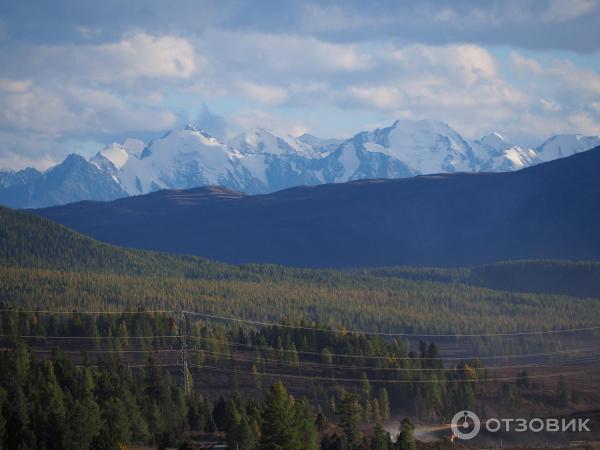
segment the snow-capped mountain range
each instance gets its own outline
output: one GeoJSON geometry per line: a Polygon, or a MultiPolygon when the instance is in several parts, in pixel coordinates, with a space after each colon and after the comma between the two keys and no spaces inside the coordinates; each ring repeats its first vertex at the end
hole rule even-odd
{"type": "Polygon", "coordinates": [[[560,135],[553,137],[534,149],[524,148],[510,143],[496,132],[475,140],[467,140],[446,124],[431,120],[398,120],[388,127],[361,132],[347,140],[323,139],[307,134],[297,137],[281,135],[259,128],[247,131],[226,142],[221,142],[195,126],[189,125],[182,129],[169,131],[147,144],[134,139],[128,139],[122,144],[112,143],[88,160],[73,154],[60,164],[44,172],[33,169],[18,171],[0,171],[0,203],[13,207],[41,207],[83,200],[109,200],[129,195],[143,194],[162,189],[183,189],[206,185],[218,185],[252,194],[266,193],[298,185],[311,185],[368,178],[399,178],[422,174],[459,172],[512,171],[600,146],[600,136],[560,135]]]}

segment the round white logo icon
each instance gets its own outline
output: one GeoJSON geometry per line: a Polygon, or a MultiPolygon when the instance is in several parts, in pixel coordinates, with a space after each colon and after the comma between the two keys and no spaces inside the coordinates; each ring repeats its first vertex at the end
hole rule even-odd
{"type": "Polygon", "coordinates": [[[480,430],[480,426],[481,426],[479,417],[471,411],[465,410],[466,411],[461,411],[455,414],[451,422],[451,428],[453,433],[459,438],[463,440],[469,440],[477,436],[480,430]]]}

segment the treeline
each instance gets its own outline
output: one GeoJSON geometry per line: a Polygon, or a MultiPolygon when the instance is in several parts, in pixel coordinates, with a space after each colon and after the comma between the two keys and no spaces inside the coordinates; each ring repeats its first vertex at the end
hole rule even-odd
{"type": "Polygon", "coordinates": [[[327,286],[364,286],[393,284],[393,279],[451,284],[467,284],[495,290],[555,294],[583,297],[600,297],[600,262],[588,261],[563,261],[541,260],[509,261],[470,268],[434,268],[390,267],[350,270],[346,271],[303,269],[271,265],[250,264],[237,266],[220,263],[196,257],[122,248],[97,241],[44,218],[0,207],[0,266],[83,272],[108,273],[148,277],[155,276],[200,279],[222,279],[248,281],[295,282],[307,282],[327,286]]]}
{"type": "Polygon", "coordinates": [[[145,368],[133,371],[117,358],[104,359],[95,368],[88,365],[76,366],[57,352],[48,360],[36,359],[29,348],[20,344],[0,356],[0,448],[15,450],[102,450],[124,449],[129,444],[147,445],[162,448],[177,446],[181,449],[194,449],[191,437],[202,433],[217,437],[224,436],[231,449],[248,450],[332,450],[407,449],[416,448],[410,422],[406,420],[402,426],[403,434],[395,446],[378,422],[372,437],[366,437],[357,431],[359,420],[356,397],[348,392],[338,408],[339,426],[331,423],[304,398],[296,398],[289,394],[281,382],[273,383],[262,400],[243,400],[239,393],[233,393],[227,400],[223,397],[211,402],[197,392],[187,396],[151,359],[145,368]]]}
{"type": "Polygon", "coordinates": [[[246,328],[235,325],[216,325],[188,317],[182,322],[173,315],[158,313],[96,315],[72,314],[54,315],[44,314],[5,312],[0,314],[0,331],[6,344],[14,346],[25,340],[38,351],[60,346],[76,357],[83,353],[92,364],[98,362],[104,353],[119,352],[126,354],[130,363],[140,364],[148,354],[155,354],[164,363],[176,363],[183,343],[193,367],[208,371],[202,376],[193,377],[194,384],[211,392],[221,384],[225,373],[227,389],[261,393],[264,386],[280,376],[290,380],[292,389],[305,393],[330,416],[337,414],[337,406],[348,390],[348,381],[360,396],[361,416],[365,422],[389,418],[392,403],[397,410],[409,411],[422,418],[449,417],[458,409],[475,406],[476,382],[487,377],[487,372],[479,360],[464,360],[445,368],[437,344],[421,342],[413,351],[406,341],[351,333],[333,333],[319,328],[254,327],[246,328]]]}
{"type": "Polygon", "coordinates": [[[0,302],[32,309],[91,310],[172,309],[183,307],[194,311],[239,317],[254,320],[297,323],[301,322],[320,323],[333,327],[397,333],[423,334],[461,334],[550,330],[593,326],[600,321],[600,312],[595,301],[561,296],[494,291],[474,286],[394,279],[354,280],[352,284],[330,284],[293,280],[263,281],[201,278],[195,279],[159,276],[145,277],[107,273],[69,272],[38,269],[4,268],[0,271],[0,302]]]}
{"type": "Polygon", "coordinates": [[[202,407],[203,400],[186,399],[181,390],[150,361],[147,368],[134,373],[118,358],[106,358],[99,362],[97,367],[86,366],[77,367],[57,351],[51,359],[44,360],[35,358],[31,350],[23,344],[18,344],[14,349],[2,352],[0,356],[0,440],[2,448],[23,450],[48,449],[116,449],[127,443],[137,442],[155,444],[162,447],[176,443],[189,428],[187,416],[190,407],[202,407]]]}
{"type": "MultiPolygon", "coordinates": [[[[500,384],[484,381],[491,376],[479,360],[464,360],[445,366],[436,343],[422,342],[413,350],[406,341],[349,333],[331,333],[321,329],[220,325],[173,314],[141,312],[133,314],[54,314],[5,311],[0,314],[1,345],[0,362],[0,449],[111,449],[133,443],[163,447],[193,448],[190,439],[203,434],[226,440],[232,448],[255,450],[265,449],[381,450],[416,448],[410,420],[403,421],[396,443],[381,427],[394,414],[442,421],[462,409],[485,411],[485,403],[491,401],[506,408],[519,408],[528,392],[540,396],[525,370],[518,373],[514,382],[500,384]],[[180,351],[184,345],[192,375],[190,396],[184,395],[180,351]],[[276,381],[285,379],[286,387],[276,381]]],[[[573,398],[564,378],[560,380],[556,393],[557,407],[566,407],[573,398]]]]}
{"type": "Polygon", "coordinates": [[[350,273],[365,276],[373,276],[387,278],[396,278],[420,281],[433,281],[445,283],[453,283],[468,284],[496,290],[567,295],[568,296],[600,298],[600,261],[536,260],[518,260],[516,261],[506,261],[469,268],[425,268],[403,267],[387,267],[367,269],[354,269],[350,273]]]}
{"type": "MultiPolygon", "coordinates": [[[[548,279],[548,285],[564,285],[575,277],[585,289],[594,289],[588,279],[600,280],[599,263],[531,262],[498,264],[477,269],[441,269],[387,268],[345,272],[326,270],[310,270],[264,265],[230,266],[197,258],[126,249],[100,243],[52,222],[32,215],[0,208],[0,303],[32,308],[96,310],[143,309],[187,309],[256,320],[297,323],[322,323],[330,327],[401,333],[446,334],[467,334],[574,328],[592,326],[600,321],[600,312],[594,301],[560,295],[507,292],[478,286],[479,280],[496,288],[524,286],[529,276],[538,286],[548,279]]],[[[505,342],[477,342],[471,345],[477,348],[503,348],[510,352],[516,345],[505,342]]]]}

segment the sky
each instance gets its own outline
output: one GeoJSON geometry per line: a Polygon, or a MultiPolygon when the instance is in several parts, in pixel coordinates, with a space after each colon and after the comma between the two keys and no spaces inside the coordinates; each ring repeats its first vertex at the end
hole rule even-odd
{"type": "Polygon", "coordinates": [[[306,1],[148,0],[58,1],[0,0],[0,168],[48,168],[73,152],[91,156],[105,145],[132,137],[147,141],[191,121],[222,140],[255,126],[295,135],[306,132],[323,137],[347,138],[362,130],[391,125],[396,119],[435,119],[447,123],[466,138],[476,138],[497,130],[516,144],[533,147],[556,133],[600,134],[600,0],[406,1],[306,1]]]}

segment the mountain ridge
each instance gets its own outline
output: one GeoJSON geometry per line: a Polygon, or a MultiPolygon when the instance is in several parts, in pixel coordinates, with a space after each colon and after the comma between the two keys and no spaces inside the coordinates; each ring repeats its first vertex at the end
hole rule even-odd
{"type": "Polygon", "coordinates": [[[82,206],[77,204],[38,210],[34,212],[95,238],[118,245],[178,253],[188,253],[229,263],[268,263],[312,267],[347,267],[403,265],[426,266],[464,266],[516,259],[559,259],[600,260],[600,181],[597,176],[600,165],[600,146],[590,151],[513,172],[437,174],[400,179],[376,179],[291,188],[268,194],[230,198],[226,200],[209,198],[205,201],[187,205],[178,205],[165,215],[159,204],[123,211],[119,205],[132,199],[82,206]]]}
{"type": "Polygon", "coordinates": [[[0,172],[0,203],[13,207],[30,208],[50,206],[82,200],[107,200],[165,189],[186,189],[199,186],[218,185],[250,194],[267,193],[299,185],[313,185],[367,178],[401,178],[430,173],[513,171],[581,151],[587,146],[600,145],[600,137],[572,135],[555,136],[534,149],[526,149],[509,142],[496,132],[475,140],[465,139],[445,123],[432,120],[397,120],[391,126],[360,132],[346,140],[324,139],[305,134],[297,138],[289,135],[280,135],[262,128],[249,130],[225,142],[221,142],[201,129],[190,124],[180,130],[170,130],[147,144],[128,138],[123,144],[113,143],[104,148],[86,162],[91,167],[80,168],[78,174],[69,174],[67,160],[43,173],[30,169],[19,172],[0,172]],[[69,189],[61,188],[59,182],[43,184],[47,174],[60,169],[68,183],[78,184],[69,189]]]}

